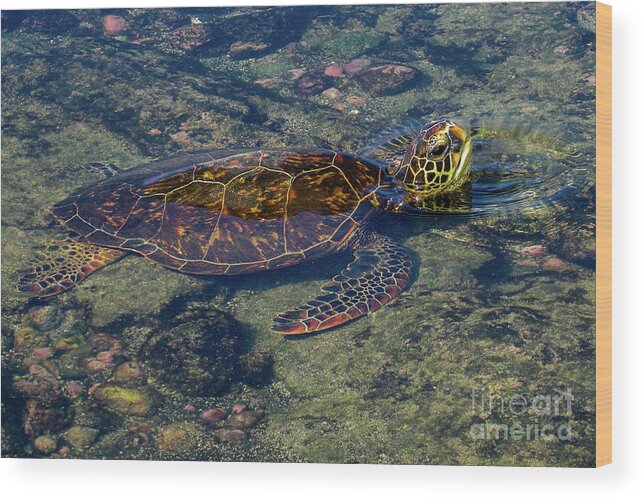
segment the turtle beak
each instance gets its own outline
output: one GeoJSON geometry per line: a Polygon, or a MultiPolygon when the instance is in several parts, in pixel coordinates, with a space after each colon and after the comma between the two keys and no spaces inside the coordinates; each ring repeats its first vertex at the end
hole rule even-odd
{"type": "Polygon", "coordinates": [[[471,138],[475,133],[470,133],[461,126],[451,122],[449,125],[448,132],[450,136],[452,145],[451,153],[453,157],[453,164],[457,165],[454,174],[454,181],[468,176],[470,169],[471,152],[472,150],[471,138]]]}

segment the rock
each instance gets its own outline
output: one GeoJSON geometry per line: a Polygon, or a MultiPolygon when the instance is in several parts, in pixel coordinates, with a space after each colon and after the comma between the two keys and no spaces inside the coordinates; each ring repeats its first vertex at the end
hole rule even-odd
{"type": "Polygon", "coordinates": [[[542,268],[546,271],[563,272],[571,270],[571,265],[567,262],[557,257],[553,257],[546,260],[543,264],[542,268]]]}
{"type": "Polygon", "coordinates": [[[113,361],[114,355],[111,351],[101,351],[103,352],[99,352],[96,356],[96,359],[103,362],[110,363],[113,361]]]}
{"type": "Polygon", "coordinates": [[[407,66],[392,64],[384,64],[371,67],[356,77],[358,84],[367,92],[377,95],[386,95],[397,94],[409,88],[419,77],[420,73],[417,69],[407,66]]]}
{"type": "Polygon", "coordinates": [[[170,138],[171,140],[180,144],[186,145],[190,143],[190,138],[187,132],[183,130],[181,130],[173,134],[170,134],[170,138]]]}
{"type": "Polygon", "coordinates": [[[260,420],[262,415],[260,413],[253,411],[244,411],[244,412],[233,414],[226,420],[225,425],[228,428],[246,429],[252,427],[260,420]]]}
{"type": "Polygon", "coordinates": [[[70,398],[76,399],[82,395],[84,391],[83,385],[78,381],[69,381],[65,386],[65,391],[70,398]]]}
{"type": "Polygon", "coordinates": [[[366,104],[366,99],[365,99],[361,97],[352,95],[353,96],[349,96],[346,98],[346,102],[351,105],[358,106],[362,106],[366,104]]]}
{"type": "Polygon", "coordinates": [[[323,91],[326,85],[325,79],[323,73],[315,71],[304,74],[296,80],[298,93],[304,95],[317,94],[323,91]]]}
{"type": "Polygon", "coordinates": [[[14,347],[20,351],[29,350],[40,347],[47,342],[46,338],[31,327],[22,326],[15,329],[14,334],[14,347]]]}
{"type": "Polygon", "coordinates": [[[233,415],[234,414],[239,414],[247,410],[248,408],[246,404],[242,403],[235,403],[232,407],[231,411],[233,415]]]}
{"type": "Polygon", "coordinates": [[[274,356],[273,352],[269,350],[256,349],[240,357],[240,366],[245,382],[250,383],[262,383],[268,381],[271,377],[273,372],[274,356]]]}
{"type": "Polygon", "coordinates": [[[239,42],[235,42],[230,46],[229,53],[231,57],[239,59],[246,58],[254,57],[262,53],[271,46],[269,43],[261,43],[239,42]]]}
{"type": "Polygon", "coordinates": [[[37,358],[38,359],[43,360],[48,358],[52,356],[54,350],[50,347],[41,347],[33,350],[33,356],[37,358]]]}
{"type": "Polygon", "coordinates": [[[83,369],[89,374],[93,374],[98,373],[104,371],[110,370],[113,366],[111,363],[98,360],[94,358],[84,359],[81,363],[83,369]]]}
{"type": "Polygon", "coordinates": [[[362,58],[358,58],[353,60],[346,64],[343,68],[346,73],[351,76],[355,75],[365,70],[370,63],[369,59],[362,58]]]}
{"type": "Polygon", "coordinates": [[[30,398],[37,399],[44,401],[56,398],[60,393],[60,384],[57,378],[45,368],[39,365],[35,364],[30,366],[30,373],[29,377],[17,380],[14,384],[15,390],[30,398]]]}
{"type": "Polygon", "coordinates": [[[286,73],[289,75],[292,80],[296,80],[302,77],[306,73],[305,69],[297,68],[295,69],[290,70],[286,73]]]}
{"type": "Polygon", "coordinates": [[[95,398],[103,404],[106,409],[123,415],[142,416],[148,414],[152,407],[152,402],[147,394],[141,390],[133,389],[110,385],[97,387],[94,392],[95,398]]]}
{"type": "Polygon", "coordinates": [[[130,361],[131,362],[125,362],[119,365],[114,372],[112,377],[112,381],[117,384],[127,386],[138,386],[144,383],[144,376],[142,371],[138,365],[134,362],[130,361]]]}
{"type": "Polygon", "coordinates": [[[58,453],[60,457],[64,458],[68,456],[71,451],[71,450],[69,447],[65,446],[63,448],[62,446],[58,453]]]}
{"type": "Polygon", "coordinates": [[[237,443],[243,441],[246,437],[245,432],[239,429],[220,428],[215,433],[219,441],[223,442],[232,443],[237,443]]]}
{"type": "Polygon", "coordinates": [[[57,445],[55,440],[49,436],[44,435],[37,437],[34,441],[34,446],[37,451],[43,454],[49,454],[55,450],[57,445]]]}
{"type": "Polygon", "coordinates": [[[339,77],[343,75],[344,71],[342,67],[338,65],[330,65],[324,69],[324,73],[326,76],[333,77],[339,77]]]}
{"type": "Polygon", "coordinates": [[[171,33],[170,34],[170,40],[173,47],[185,51],[189,51],[197,47],[204,45],[212,40],[212,36],[204,24],[190,24],[178,28],[171,33]]]}
{"type": "Polygon", "coordinates": [[[40,331],[47,331],[55,328],[61,324],[63,319],[63,314],[58,306],[51,304],[39,305],[31,307],[27,312],[26,319],[27,324],[40,331]]]}
{"type": "Polygon", "coordinates": [[[37,399],[29,400],[26,406],[23,421],[23,428],[26,435],[30,437],[35,437],[39,435],[55,433],[68,426],[71,420],[68,403],[64,397],[59,397],[53,400],[43,401],[37,399]]]}
{"type": "Polygon", "coordinates": [[[191,404],[188,404],[184,406],[183,409],[185,412],[192,413],[196,412],[196,410],[195,406],[191,404]]]}
{"type": "Polygon", "coordinates": [[[212,408],[214,409],[209,409],[201,413],[201,419],[205,422],[209,424],[214,424],[224,420],[227,416],[227,410],[220,408],[212,408]]]}
{"type": "Polygon", "coordinates": [[[127,29],[128,25],[124,18],[116,15],[107,15],[103,17],[103,27],[105,32],[110,35],[117,35],[121,33],[127,29]]]}
{"type": "Polygon", "coordinates": [[[173,423],[159,429],[158,435],[156,440],[158,449],[161,453],[172,454],[193,454],[193,450],[199,446],[204,437],[203,430],[196,423],[190,422],[180,422],[178,423],[173,423]]]}
{"type": "Polygon", "coordinates": [[[219,395],[235,380],[240,378],[239,359],[242,353],[242,340],[239,335],[240,325],[230,316],[213,308],[209,305],[205,307],[196,306],[192,309],[176,316],[167,325],[167,329],[156,333],[148,342],[142,352],[145,365],[151,376],[167,386],[186,394],[194,396],[219,395]]]}
{"type": "Polygon", "coordinates": [[[333,87],[331,87],[322,92],[322,97],[323,97],[330,100],[337,100],[341,97],[341,93],[337,88],[333,87]]]}
{"type": "Polygon", "coordinates": [[[63,434],[63,440],[70,445],[71,448],[75,450],[86,450],[91,446],[99,432],[97,429],[77,425],[72,427],[63,434]]]}
{"type": "Polygon", "coordinates": [[[533,246],[529,246],[521,248],[520,252],[527,255],[532,256],[537,256],[542,255],[546,253],[544,246],[540,245],[531,245],[533,246]]]}

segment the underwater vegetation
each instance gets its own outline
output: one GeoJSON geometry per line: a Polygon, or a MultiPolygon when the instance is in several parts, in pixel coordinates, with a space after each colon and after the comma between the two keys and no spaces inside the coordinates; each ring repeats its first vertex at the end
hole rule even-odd
{"type": "Polygon", "coordinates": [[[2,455],[19,457],[224,460],[548,466],[592,466],[594,461],[594,361],[595,231],[593,179],[595,86],[593,6],[580,3],[183,9],[2,11],[2,455]],[[502,143],[481,135],[474,151],[474,211],[471,216],[396,217],[383,215],[374,221],[377,230],[410,248],[417,271],[410,288],[379,312],[330,332],[289,340],[269,332],[273,315],[299,305],[349,261],[338,255],[278,271],[238,277],[199,277],[173,272],[132,256],[106,268],[70,292],[50,299],[31,299],[15,289],[18,274],[39,244],[65,235],[50,216],[52,205],[95,181],[81,166],[96,161],[131,167],[147,160],[194,148],[329,148],[356,153],[387,129],[425,117],[451,119],[474,126],[486,124],[508,132],[502,143]],[[534,430],[521,438],[488,435],[479,432],[493,424],[534,430]],[[517,209],[484,210],[500,198],[517,209]],[[571,395],[571,406],[556,411],[552,402],[571,395]],[[535,425],[554,429],[534,436],[535,425]],[[585,174],[567,176],[569,164],[585,174]],[[529,190],[537,202],[524,203],[529,190]]]}

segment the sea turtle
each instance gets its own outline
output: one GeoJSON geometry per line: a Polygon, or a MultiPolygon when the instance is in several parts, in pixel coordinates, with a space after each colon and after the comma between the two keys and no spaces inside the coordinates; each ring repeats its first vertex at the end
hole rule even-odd
{"type": "Polygon", "coordinates": [[[132,251],[164,266],[185,273],[208,275],[231,275],[283,268],[339,251],[352,250],[355,260],[323,287],[321,295],[296,309],[276,316],[271,330],[284,334],[310,333],[334,327],[379,309],[407,287],[412,275],[412,261],[405,248],[387,237],[367,228],[365,222],[377,208],[402,213],[413,201],[460,189],[467,182],[470,168],[471,139],[468,131],[451,121],[445,119],[425,125],[414,140],[392,140],[369,152],[370,158],[326,150],[213,150],[184,154],[147,163],[122,172],[112,165],[92,163],[86,167],[107,178],[66,198],[53,207],[54,218],[76,234],[66,240],[46,246],[20,278],[18,289],[44,297],[58,294],[80,283],[90,274],[132,251]],[[404,157],[390,155],[406,149],[404,157]]]}

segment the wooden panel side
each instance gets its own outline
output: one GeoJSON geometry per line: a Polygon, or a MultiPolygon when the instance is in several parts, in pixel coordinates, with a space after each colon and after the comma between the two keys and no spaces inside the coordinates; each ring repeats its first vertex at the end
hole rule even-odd
{"type": "Polygon", "coordinates": [[[596,465],[601,466],[612,462],[612,455],[612,297],[611,287],[612,281],[612,228],[611,224],[612,156],[612,28],[611,5],[596,3],[596,47],[597,51],[596,70],[596,95],[597,99],[596,120],[596,163],[597,219],[596,310],[596,465]]]}

